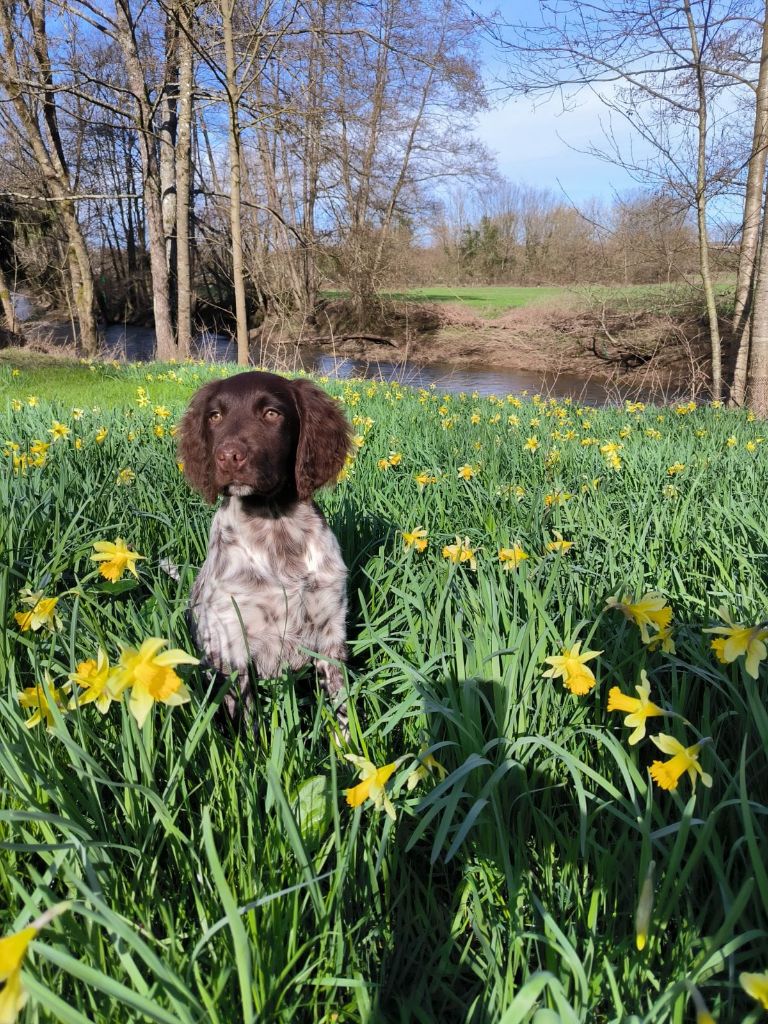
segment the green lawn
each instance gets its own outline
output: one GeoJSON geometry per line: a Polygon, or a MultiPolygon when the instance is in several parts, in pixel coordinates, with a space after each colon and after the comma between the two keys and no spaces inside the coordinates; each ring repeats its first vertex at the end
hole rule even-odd
{"type": "MultiPolygon", "coordinates": [[[[479,286],[456,287],[440,285],[403,291],[390,291],[382,293],[385,297],[397,300],[407,300],[458,304],[485,318],[497,317],[512,309],[528,307],[543,303],[555,303],[565,309],[576,310],[604,302],[616,307],[646,308],[650,310],[672,310],[690,307],[692,303],[701,303],[701,291],[693,285],[675,284],[544,286],[539,287],[479,286]]],[[[734,281],[725,280],[715,285],[719,300],[725,308],[732,299],[734,281]]],[[[342,290],[325,293],[333,297],[344,296],[342,290]]]]}
{"type": "Polygon", "coordinates": [[[177,668],[191,699],[169,707],[179,682],[148,663],[109,707],[79,701],[151,637],[192,653],[185,614],[191,583],[205,553],[212,509],[190,491],[177,465],[173,426],[200,381],[236,367],[17,367],[5,361],[0,378],[0,936],[21,935],[0,949],[0,1006],[23,984],[30,994],[24,1024],[144,1024],[467,1022],[473,1024],[619,1024],[758,1023],[761,1012],[738,978],[768,970],[768,798],[766,428],[743,412],[693,406],[586,409],[541,398],[451,396],[367,381],[326,382],[354,425],[354,456],[338,485],[318,495],[350,569],[349,748],[334,740],[334,719],[311,673],[260,682],[257,723],[236,733],[215,713],[226,690],[193,664],[177,668]],[[394,820],[370,799],[353,809],[344,794],[360,781],[349,752],[387,770],[394,820]],[[95,542],[119,539],[141,556],[133,575],[108,583],[91,560],[95,542]],[[69,904],[33,941],[16,974],[28,924],[62,900],[69,904]],[[133,714],[132,688],[143,684],[159,697],[141,728],[133,714]]]}

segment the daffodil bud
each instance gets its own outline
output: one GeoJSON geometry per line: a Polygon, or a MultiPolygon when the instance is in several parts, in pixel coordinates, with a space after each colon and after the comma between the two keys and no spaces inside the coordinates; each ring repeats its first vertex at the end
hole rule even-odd
{"type": "Polygon", "coordinates": [[[654,880],[655,862],[650,860],[640,893],[635,918],[636,944],[638,950],[642,951],[646,944],[650,925],[654,895],[654,880]]]}

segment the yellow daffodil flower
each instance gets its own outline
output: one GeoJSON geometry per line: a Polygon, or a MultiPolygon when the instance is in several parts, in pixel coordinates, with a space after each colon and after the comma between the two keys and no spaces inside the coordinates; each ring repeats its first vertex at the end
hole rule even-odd
{"type": "Polygon", "coordinates": [[[144,641],[138,651],[129,647],[123,649],[111,680],[112,693],[116,699],[125,689],[130,689],[129,709],[141,728],[155,701],[171,706],[177,706],[190,701],[190,694],[182,680],[173,669],[180,664],[197,665],[198,659],[180,649],[171,649],[160,654],[156,653],[169,642],[165,639],[150,637],[144,641]]]}
{"type": "Polygon", "coordinates": [[[667,475],[672,476],[677,475],[685,470],[685,464],[677,462],[667,468],[667,475]]]}
{"type": "Polygon", "coordinates": [[[408,549],[414,548],[419,552],[423,552],[426,548],[428,544],[428,534],[426,529],[419,527],[409,532],[404,531],[402,535],[405,548],[408,549]]]}
{"type": "Polygon", "coordinates": [[[595,685],[596,680],[592,671],[585,663],[603,653],[602,651],[588,651],[580,652],[581,642],[577,642],[570,649],[564,648],[562,655],[548,657],[543,660],[552,667],[543,673],[544,677],[557,678],[562,678],[564,686],[577,696],[585,695],[595,685]]]}
{"type": "Polygon", "coordinates": [[[54,420],[52,427],[48,431],[51,435],[54,441],[64,439],[71,433],[71,429],[58,421],[54,420]]]}
{"type": "Polygon", "coordinates": [[[406,784],[409,792],[413,790],[419,783],[434,774],[438,775],[441,781],[448,774],[447,770],[441,763],[437,761],[433,754],[426,752],[428,748],[423,745],[418,756],[419,760],[419,764],[408,776],[406,784]]]}
{"type": "Polygon", "coordinates": [[[130,468],[123,468],[117,473],[116,483],[120,486],[129,486],[136,480],[136,473],[130,468]]]}
{"type": "Polygon", "coordinates": [[[698,758],[703,741],[686,748],[674,737],[664,734],[651,737],[651,741],[665,754],[671,755],[671,760],[663,762],[657,760],[652,763],[650,773],[655,783],[663,789],[671,791],[676,789],[681,775],[687,772],[694,790],[696,785],[697,775],[701,777],[702,784],[708,787],[712,786],[712,777],[701,769],[698,758]]]}
{"type": "Polygon", "coordinates": [[[93,546],[95,553],[90,556],[90,560],[101,563],[98,568],[101,575],[111,582],[115,582],[121,578],[126,570],[130,572],[138,579],[138,575],[135,564],[137,560],[143,560],[144,556],[130,550],[120,537],[115,542],[101,541],[94,542],[93,546]]]}
{"type": "Polygon", "coordinates": [[[52,708],[54,704],[62,714],[66,713],[65,700],[63,692],[55,687],[52,680],[46,670],[45,675],[48,693],[42,684],[24,689],[17,695],[20,706],[28,709],[32,708],[36,709],[32,716],[25,721],[25,726],[29,729],[33,728],[45,719],[47,731],[53,730],[54,722],[52,708]]]}
{"type": "Polygon", "coordinates": [[[443,557],[454,563],[469,562],[470,568],[476,570],[476,548],[472,548],[468,536],[463,539],[457,535],[455,544],[445,545],[442,550],[443,557]]]}
{"type": "Polygon", "coordinates": [[[392,820],[396,819],[395,810],[385,790],[386,783],[398,767],[401,759],[378,768],[371,762],[364,758],[348,753],[345,757],[356,766],[360,780],[358,785],[344,790],[348,806],[355,807],[361,806],[368,798],[372,800],[377,811],[383,808],[392,820]]]}
{"type": "Polygon", "coordinates": [[[108,428],[102,426],[97,432],[95,436],[95,441],[100,444],[104,442],[104,441],[108,435],[108,428]]]}
{"type": "Polygon", "coordinates": [[[438,481],[436,477],[425,472],[421,472],[414,477],[420,491],[425,487],[438,481]]]}
{"type": "Polygon", "coordinates": [[[89,659],[78,663],[76,672],[69,674],[68,679],[82,688],[82,692],[77,693],[73,696],[68,705],[70,709],[93,702],[102,714],[106,714],[113,700],[121,700],[121,694],[113,692],[111,685],[111,679],[113,671],[110,666],[107,654],[103,649],[99,648],[96,659],[89,659]]]}
{"type": "Polygon", "coordinates": [[[758,1002],[764,1010],[768,1010],[768,970],[760,973],[752,973],[742,972],[739,976],[739,982],[744,991],[752,998],[758,1002]]]}
{"type": "Polygon", "coordinates": [[[22,930],[0,938],[0,981],[5,983],[0,993],[0,1024],[14,1024],[27,999],[27,993],[22,983],[21,970],[23,961],[30,943],[38,933],[43,928],[54,918],[66,910],[71,905],[66,902],[55,905],[22,930]]]}
{"type": "Polygon", "coordinates": [[[527,450],[533,454],[539,447],[539,441],[535,434],[526,439],[526,441],[523,446],[527,450]]]}
{"type": "Polygon", "coordinates": [[[510,548],[500,548],[498,551],[498,557],[505,571],[510,571],[517,568],[523,561],[528,559],[529,557],[519,544],[515,544],[510,548]]]}
{"type": "Polygon", "coordinates": [[[660,593],[650,592],[641,597],[637,602],[633,603],[626,597],[611,596],[607,599],[606,608],[620,611],[630,620],[639,626],[642,642],[648,644],[651,639],[648,630],[649,625],[657,632],[668,628],[672,618],[672,609],[666,605],[666,600],[660,593]]]}
{"type": "Polygon", "coordinates": [[[675,655],[676,651],[676,646],[672,634],[672,627],[668,626],[659,630],[659,632],[652,636],[647,646],[649,651],[655,651],[659,649],[666,653],[675,655]]]}
{"type": "Polygon", "coordinates": [[[740,625],[732,621],[726,608],[722,605],[717,611],[718,616],[728,625],[703,630],[703,632],[721,634],[718,638],[711,641],[711,648],[715,651],[719,661],[724,664],[731,663],[740,656],[745,656],[745,669],[752,678],[757,679],[759,671],[759,665],[768,655],[765,641],[768,637],[768,628],[759,625],[751,626],[740,625]]]}
{"type": "Polygon", "coordinates": [[[545,548],[549,552],[554,552],[563,554],[569,551],[574,544],[574,542],[564,540],[561,533],[553,531],[556,539],[547,543],[545,548]]]}
{"type": "Polygon", "coordinates": [[[624,694],[618,687],[614,686],[610,689],[607,711],[629,712],[624,721],[624,725],[635,729],[628,739],[629,745],[634,745],[644,738],[646,733],[646,720],[650,717],[664,716],[664,712],[659,706],[650,701],[650,685],[645,670],[641,670],[641,684],[635,688],[640,698],[634,698],[624,694]]]}
{"type": "Polygon", "coordinates": [[[22,591],[20,598],[24,604],[30,605],[31,610],[24,612],[16,612],[14,617],[22,633],[31,630],[35,632],[44,626],[52,632],[61,626],[61,621],[55,613],[58,597],[44,598],[41,592],[22,591]]]}
{"type": "Polygon", "coordinates": [[[458,477],[464,480],[470,480],[475,476],[477,471],[471,466],[469,464],[465,464],[458,468],[458,477]]]}

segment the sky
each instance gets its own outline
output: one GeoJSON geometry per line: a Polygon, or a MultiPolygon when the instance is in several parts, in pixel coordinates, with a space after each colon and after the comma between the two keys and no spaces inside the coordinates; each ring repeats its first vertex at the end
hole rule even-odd
{"type": "MultiPolygon", "coordinates": [[[[496,91],[497,100],[491,108],[478,116],[474,134],[496,155],[498,170],[512,181],[550,190],[579,204],[593,198],[609,200],[617,193],[625,193],[639,188],[638,182],[621,168],[584,152],[592,145],[599,148],[605,143],[600,121],[606,119],[606,107],[595,94],[585,90],[570,100],[566,111],[558,98],[546,101],[541,96],[535,101],[525,98],[503,100],[496,91]]],[[[503,21],[535,24],[540,18],[538,0],[474,0],[472,5],[481,15],[492,18],[497,10],[503,21]]],[[[482,59],[492,96],[503,74],[503,60],[490,42],[481,44],[482,59]]],[[[620,141],[628,139],[628,134],[619,118],[614,118],[613,129],[620,141]]]]}
{"type": "Polygon", "coordinates": [[[591,144],[599,148],[604,144],[600,120],[605,118],[605,108],[597,97],[586,94],[576,100],[574,108],[563,111],[560,101],[538,102],[536,106],[528,99],[510,100],[479,115],[474,134],[495,154],[499,171],[512,181],[547,189],[578,204],[593,198],[609,200],[617,193],[625,193],[638,188],[638,184],[624,169],[584,152],[591,144]]]}

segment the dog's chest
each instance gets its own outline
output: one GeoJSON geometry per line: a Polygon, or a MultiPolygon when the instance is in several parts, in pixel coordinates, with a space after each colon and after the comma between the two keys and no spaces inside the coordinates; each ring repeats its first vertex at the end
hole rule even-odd
{"type": "Polygon", "coordinates": [[[221,661],[225,666],[241,661],[244,641],[262,672],[271,673],[281,660],[297,666],[307,660],[302,650],[317,650],[326,635],[335,642],[343,639],[343,626],[346,601],[346,571],[335,537],[319,515],[311,510],[293,519],[244,521],[225,507],[218,511],[212,525],[208,554],[192,592],[192,609],[200,639],[207,651],[221,643],[221,661]]]}

